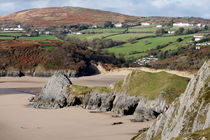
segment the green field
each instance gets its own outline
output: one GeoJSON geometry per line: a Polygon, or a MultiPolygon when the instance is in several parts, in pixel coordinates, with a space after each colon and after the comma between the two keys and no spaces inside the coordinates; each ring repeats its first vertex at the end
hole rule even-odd
{"type": "Polygon", "coordinates": [[[166,44],[170,42],[172,42],[174,43],[168,46],[169,47],[164,48],[164,50],[175,49],[176,49],[181,46],[186,44],[187,42],[191,40],[190,38],[186,39],[186,40],[183,38],[188,37],[192,36],[194,35],[179,35],[181,36],[176,36],[160,37],[156,37],[150,38],[139,40],[133,43],[127,43],[121,46],[118,46],[107,49],[108,52],[117,54],[121,53],[122,54],[129,54],[131,52],[135,51],[142,52],[147,50],[156,48],[158,45],[162,45],[166,44]],[[184,41],[178,43],[176,40],[179,38],[182,38],[184,39],[184,41]]]}
{"type": "Polygon", "coordinates": [[[17,33],[13,32],[15,33],[11,32],[0,32],[0,36],[5,36],[3,35],[8,36],[21,36],[23,34],[21,33],[17,33]]]}
{"type": "Polygon", "coordinates": [[[127,55],[126,54],[125,59],[130,60],[135,60],[143,56],[149,55],[146,53],[139,53],[137,54],[127,55]]]}
{"type": "Polygon", "coordinates": [[[5,40],[11,40],[15,38],[13,37],[0,37],[0,39],[5,40]]]}
{"type": "Polygon", "coordinates": [[[18,39],[26,40],[30,40],[34,41],[41,40],[60,40],[58,38],[53,35],[41,35],[37,37],[21,37],[18,39]]]}
{"type": "Polygon", "coordinates": [[[184,92],[189,80],[188,78],[181,77],[176,75],[167,73],[165,72],[153,73],[145,72],[141,71],[141,72],[134,71],[126,80],[127,84],[127,86],[123,88],[122,85],[123,85],[123,81],[116,83],[115,89],[120,92],[122,90],[126,90],[128,95],[133,96],[142,96],[152,100],[156,98],[161,94],[162,94],[165,99],[168,103],[171,103],[175,98],[179,97],[180,94],[184,92]]]}
{"type": "Polygon", "coordinates": [[[88,34],[74,35],[68,35],[68,38],[77,38],[81,40],[92,40],[96,38],[102,39],[101,38],[114,34],[112,33],[103,33],[101,34],[88,34]]]}
{"type": "Polygon", "coordinates": [[[128,41],[129,39],[133,39],[142,37],[155,35],[156,34],[148,33],[126,33],[128,34],[123,34],[112,36],[111,36],[105,39],[111,39],[117,41],[128,41]]]}
{"type": "Polygon", "coordinates": [[[154,34],[156,30],[161,28],[151,27],[135,27],[133,28],[129,28],[129,30],[127,31],[132,32],[154,32],[154,34]]]}
{"type": "Polygon", "coordinates": [[[102,29],[98,28],[100,29],[90,29],[80,31],[82,32],[90,32],[103,33],[118,33],[123,32],[127,29],[125,28],[114,28],[106,29],[102,29]]]}

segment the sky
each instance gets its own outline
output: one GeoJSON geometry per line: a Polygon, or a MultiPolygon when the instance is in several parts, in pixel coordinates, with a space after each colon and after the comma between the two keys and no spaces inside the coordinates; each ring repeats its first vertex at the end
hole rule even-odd
{"type": "Polygon", "coordinates": [[[54,7],[70,6],[90,8],[116,12],[129,15],[140,16],[166,16],[183,17],[187,17],[191,16],[196,17],[201,17],[210,19],[210,0],[0,0],[0,16],[23,10],[35,8],[54,7]]]}

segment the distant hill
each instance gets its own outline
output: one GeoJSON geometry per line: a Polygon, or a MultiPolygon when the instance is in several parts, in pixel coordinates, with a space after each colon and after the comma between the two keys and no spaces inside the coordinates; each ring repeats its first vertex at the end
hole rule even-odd
{"type": "Polygon", "coordinates": [[[19,23],[28,25],[32,25],[38,27],[56,26],[74,24],[92,24],[92,25],[101,23],[107,21],[112,21],[113,23],[122,22],[146,22],[158,24],[166,24],[172,20],[175,22],[184,22],[195,23],[210,24],[210,19],[205,19],[197,17],[160,17],[156,16],[152,17],[143,17],[131,16],[113,12],[85,8],[75,7],[65,6],[67,7],[58,7],[40,8],[25,10],[13,13],[8,15],[2,16],[0,16],[0,24],[4,24],[19,23]]]}
{"type": "Polygon", "coordinates": [[[0,18],[1,23],[10,23],[19,22],[23,24],[25,24],[37,26],[55,26],[60,25],[79,24],[93,24],[102,22],[106,21],[119,22],[123,22],[127,20],[133,21],[134,20],[135,21],[139,19],[139,17],[130,16],[112,12],[97,10],[84,8],[72,7],[50,7],[52,8],[48,8],[34,9],[26,10],[14,13],[8,15],[2,16],[0,18]]]}

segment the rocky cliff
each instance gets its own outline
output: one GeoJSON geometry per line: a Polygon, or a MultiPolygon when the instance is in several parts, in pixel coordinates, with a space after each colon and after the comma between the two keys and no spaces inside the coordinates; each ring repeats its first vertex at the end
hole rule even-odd
{"type": "Polygon", "coordinates": [[[189,139],[208,139],[208,137],[203,136],[199,137],[198,135],[192,135],[191,138],[188,134],[196,133],[199,131],[207,131],[210,126],[210,61],[207,61],[202,67],[196,75],[192,78],[187,87],[184,93],[171,104],[167,111],[160,115],[156,121],[152,124],[148,131],[140,135],[135,138],[137,140],[168,140],[179,137],[183,135],[182,139],[188,140],[189,139]]]}

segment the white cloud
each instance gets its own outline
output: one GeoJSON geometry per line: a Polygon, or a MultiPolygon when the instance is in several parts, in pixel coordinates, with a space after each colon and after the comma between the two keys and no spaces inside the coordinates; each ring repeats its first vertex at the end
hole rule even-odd
{"type": "Polygon", "coordinates": [[[9,10],[14,10],[16,8],[16,4],[13,2],[2,2],[0,5],[0,13],[3,12],[7,12],[9,10]]]}
{"type": "Polygon", "coordinates": [[[48,7],[50,4],[50,0],[35,0],[37,1],[32,1],[31,3],[32,7],[37,8],[41,8],[48,7]]]}

